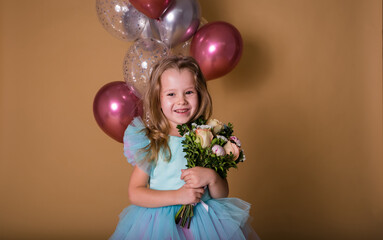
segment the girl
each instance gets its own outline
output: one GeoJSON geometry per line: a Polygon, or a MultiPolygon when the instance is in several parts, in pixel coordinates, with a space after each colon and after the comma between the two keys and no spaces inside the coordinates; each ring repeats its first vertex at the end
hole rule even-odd
{"type": "Polygon", "coordinates": [[[111,239],[245,239],[258,238],[248,223],[250,204],[236,198],[227,198],[229,190],[227,180],[220,177],[214,170],[200,167],[185,169],[186,162],[181,142],[183,138],[178,134],[177,125],[191,122],[202,116],[209,118],[212,111],[212,103],[205,80],[197,63],[193,58],[172,56],[162,60],[154,67],[147,92],[144,98],[144,112],[147,113],[143,121],[139,118],[135,118],[125,131],[124,140],[124,153],[128,160],[134,167],[130,180],[128,191],[132,205],[123,210],[120,216],[120,221],[111,239]],[[185,204],[195,204],[193,217],[189,228],[183,228],[176,224],[174,218],[180,207],[185,204]]]}

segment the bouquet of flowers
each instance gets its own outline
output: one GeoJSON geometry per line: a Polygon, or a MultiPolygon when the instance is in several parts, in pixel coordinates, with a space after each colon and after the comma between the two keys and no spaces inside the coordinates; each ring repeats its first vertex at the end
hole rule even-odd
{"type": "MultiPolygon", "coordinates": [[[[211,119],[208,121],[203,118],[199,118],[189,126],[186,124],[178,125],[177,127],[181,136],[185,138],[182,142],[183,146],[183,150],[186,154],[185,157],[187,160],[187,167],[190,168],[197,166],[214,169],[222,178],[226,178],[228,169],[233,167],[237,168],[237,163],[245,161],[245,156],[243,151],[241,148],[241,143],[239,139],[233,135],[233,126],[231,123],[225,124],[215,119],[211,119]]],[[[180,223],[181,227],[183,227],[188,223],[187,227],[190,227],[191,218],[193,217],[193,204],[186,205],[183,205],[177,213],[175,219],[176,224],[180,223]]]]}

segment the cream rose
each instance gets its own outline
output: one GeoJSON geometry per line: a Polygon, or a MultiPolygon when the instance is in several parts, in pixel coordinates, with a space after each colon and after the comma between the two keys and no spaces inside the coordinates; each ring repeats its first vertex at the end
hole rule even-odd
{"type": "Polygon", "coordinates": [[[240,150],[236,144],[229,141],[223,146],[225,147],[223,147],[226,153],[226,154],[230,154],[230,151],[234,156],[234,160],[237,160],[239,156],[240,152],[240,150]]]}
{"type": "Polygon", "coordinates": [[[207,125],[211,126],[212,128],[213,133],[216,134],[220,132],[224,126],[224,124],[218,120],[216,119],[210,119],[209,121],[208,119],[207,125]]]}
{"type": "Polygon", "coordinates": [[[204,148],[209,147],[213,138],[213,135],[210,129],[201,129],[199,128],[195,130],[196,136],[196,142],[201,144],[202,148],[204,148]]]}

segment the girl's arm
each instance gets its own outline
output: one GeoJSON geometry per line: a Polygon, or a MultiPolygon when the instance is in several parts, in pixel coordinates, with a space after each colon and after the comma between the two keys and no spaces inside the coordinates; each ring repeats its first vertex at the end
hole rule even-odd
{"type": "Polygon", "coordinates": [[[188,188],[200,188],[206,186],[208,186],[211,198],[222,198],[227,197],[229,193],[229,189],[227,180],[222,178],[212,169],[200,167],[194,167],[186,170],[182,170],[181,180],[182,178],[186,183],[184,186],[188,188]]]}
{"type": "Polygon", "coordinates": [[[135,166],[132,174],[130,178],[129,186],[128,190],[130,201],[132,204],[143,207],[158,207],[181,204],[190,204],[199,202],[204,192],[204,188],[187,188],[184,186],[177,190],[155,190],[147,188],[147,185],[149,177],[146,173],[136,166],[135,166]]]}

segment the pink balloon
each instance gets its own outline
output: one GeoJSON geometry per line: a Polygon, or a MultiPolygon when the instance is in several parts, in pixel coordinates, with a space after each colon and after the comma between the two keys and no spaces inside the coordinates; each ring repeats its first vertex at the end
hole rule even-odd
{"type": "Polygon", "coordinates": [[[206,79],[209,80],[223,76],[232,70],[238,63],[242,54],[243,45],[242,38],[238,30],[231,24],[224,22],[212,22],[205,25],[196,32],[191,43],[190,50],[191,57],[194,57],[200,66],[203,73],[206,79]]]}
{"type": "Polygon", "coordinates": [[[131,87],[124,82],[110,82],[102,87],[96,94],[93,104],[93,110],[94,116],[100,128],[108,135],[117,141],[122,143],[125,130],[127,127],[136,116],[142,116],[142,102],[134,93],[131,87]]]}
{"type": "Polygon", "coordinates": [[[130,3],[138,10],[147,16],[154,19],[158,19],[164,12],[168,7],[172,1],[173,0],[130,0],[130,3]]]}

